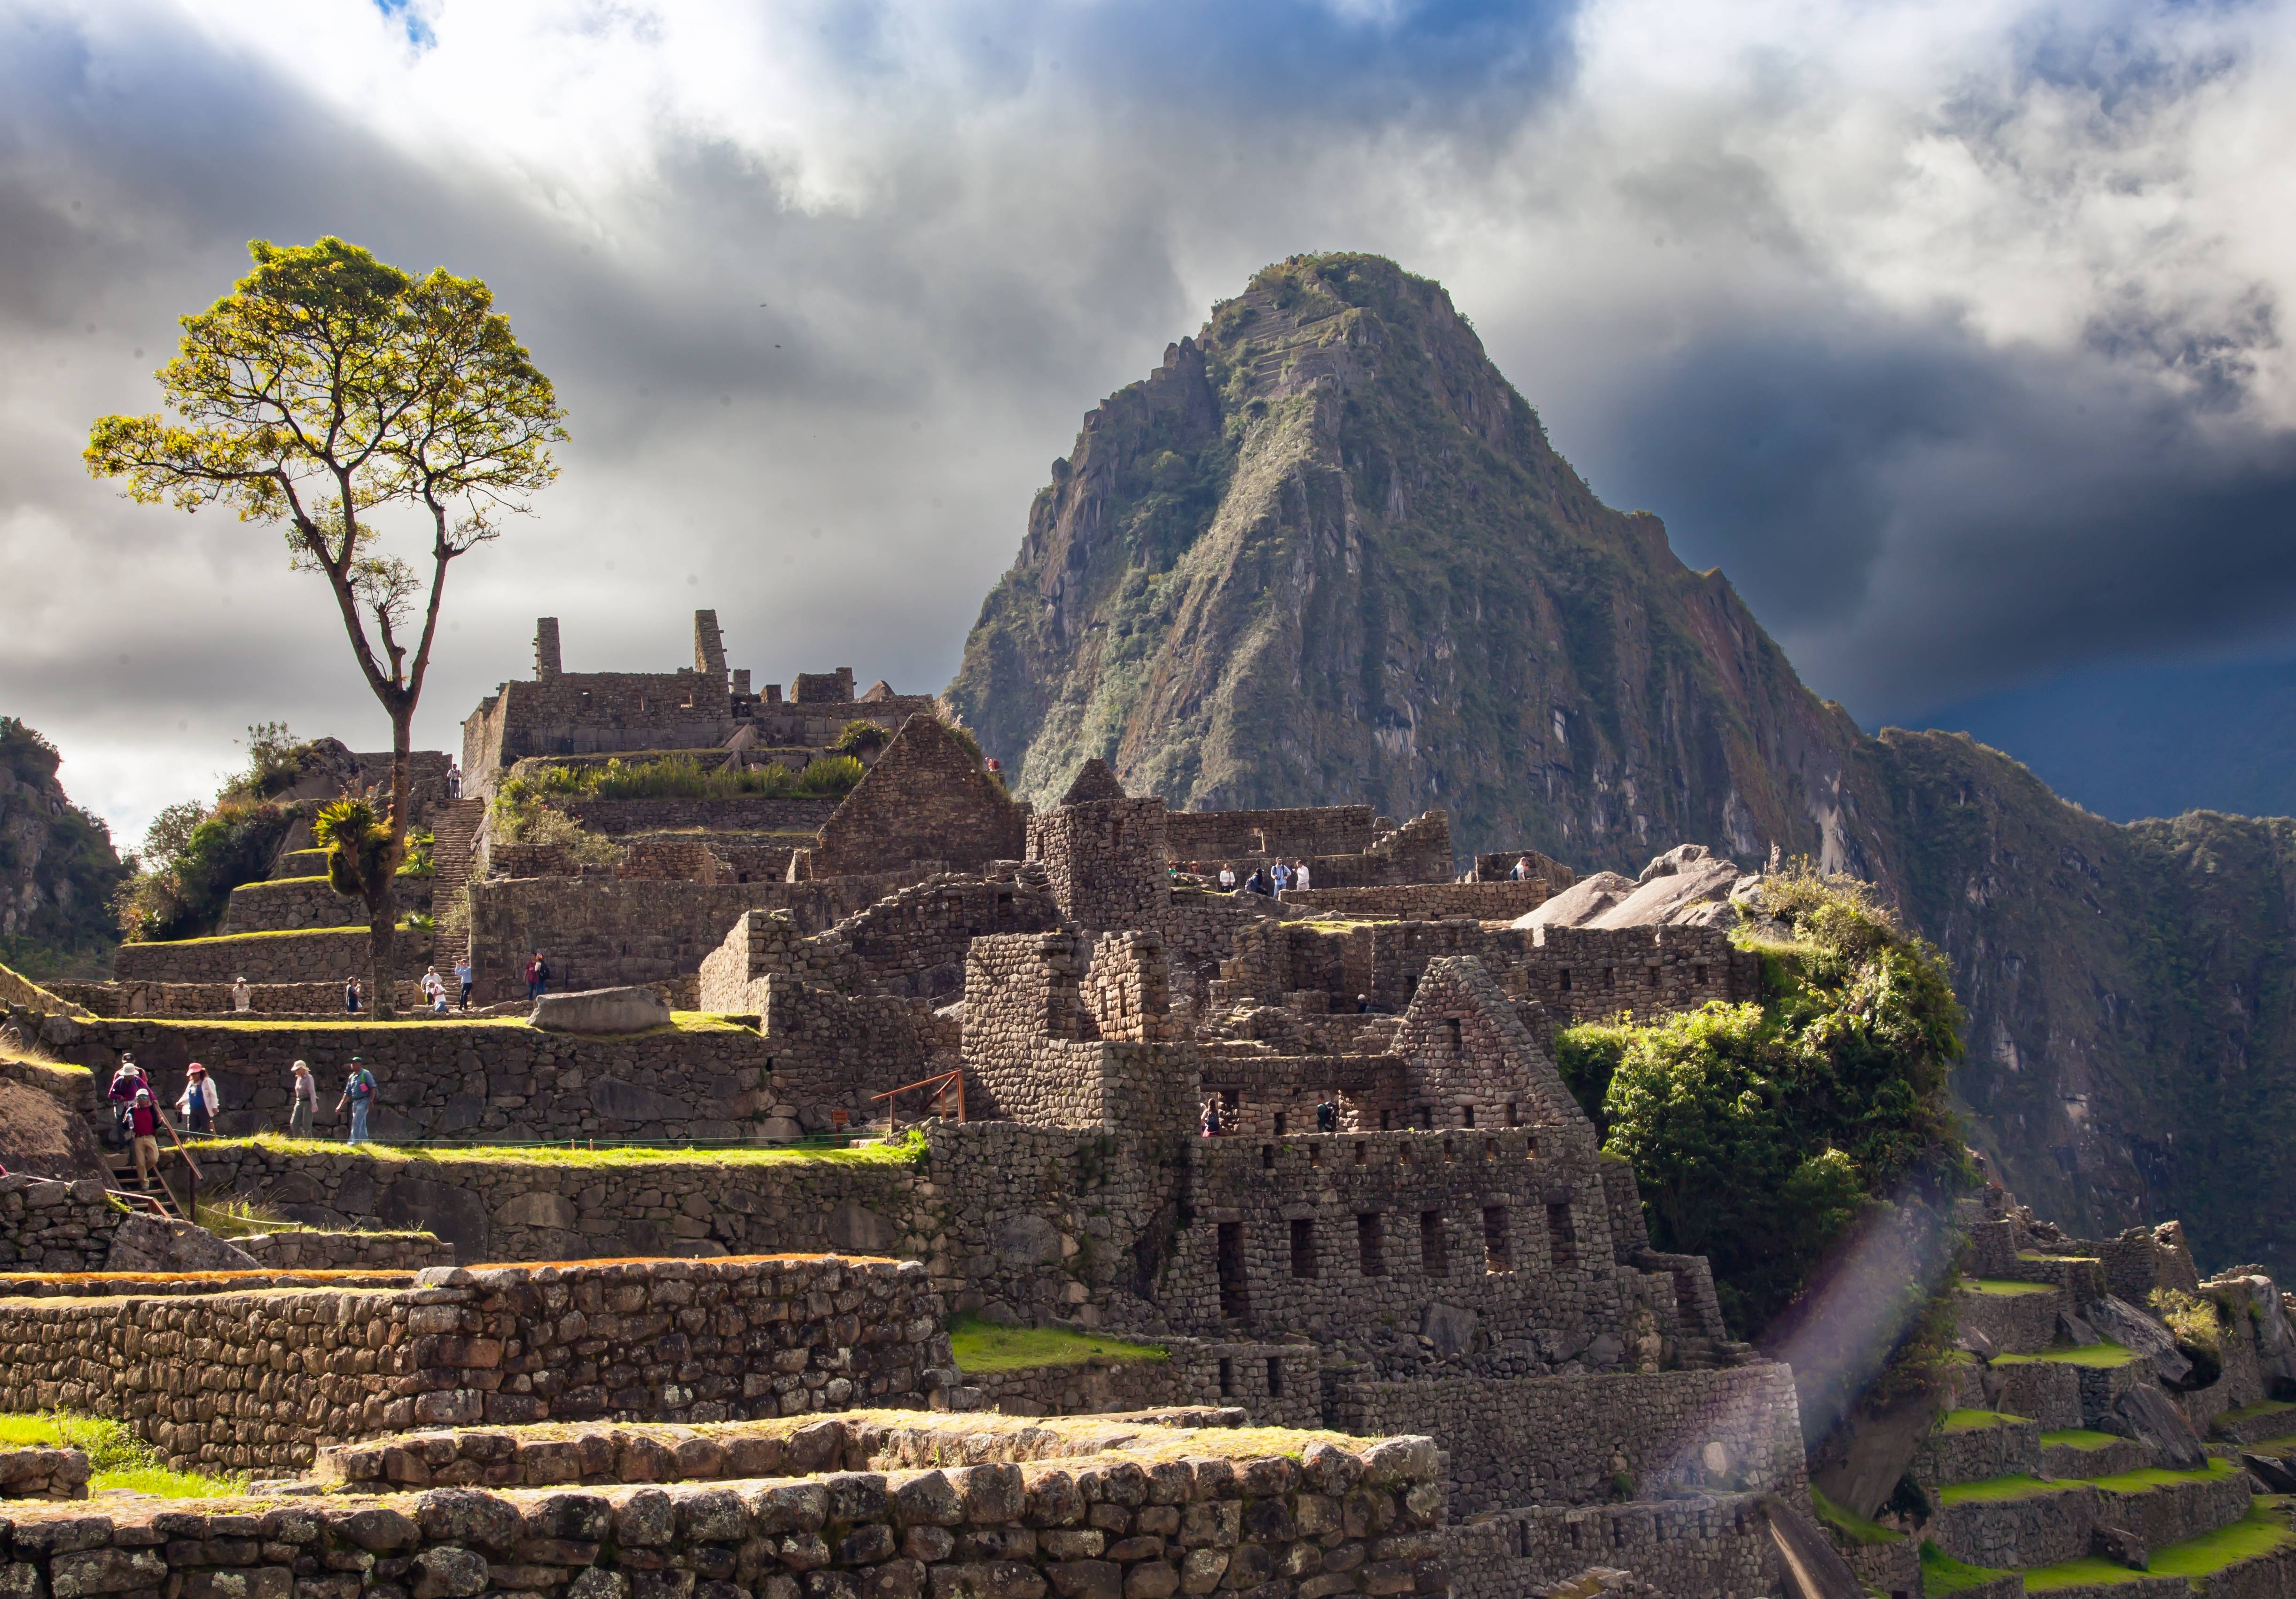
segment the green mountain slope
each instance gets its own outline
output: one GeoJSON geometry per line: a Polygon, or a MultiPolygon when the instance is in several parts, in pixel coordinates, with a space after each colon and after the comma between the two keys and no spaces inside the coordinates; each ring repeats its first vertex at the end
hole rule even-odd
{"type": "Polygon", "coordinates": [[[1871,878],[1948,951],[1972,1019],[1971,1054],[1956,1083],[2007,1182],[2049,1216],[2096,1231],[2182,1214],[2210,1259],[2259,1259],[2296,1272],[2285,1177],[2273,1165],[2296,1099],[2296,1001],[2276,974],[2292,900],[2291,824],[2202,816],[2120,828],[2063,803],[2013,760],[1963,739],[1891,731],[1869,740],[1839,707],[1816,698],[1721,575],[1684,568],[1655,517],[1603,507],[1559,455],[1439,286],[1371,256],[1300,257],[1263,271],[1149,376],[1102,403],[1034,502],[1018,560],[988,596],[947,697],[1028,798],[1050,802],[1091,755],[1178,808],[1367,801],[1396,817],[1447,807],[1460,850],[1534,847],[1587,869],[1634,869],[1674,842],[1701,841],[1758,867],[1775,848],[1871,878]]]}

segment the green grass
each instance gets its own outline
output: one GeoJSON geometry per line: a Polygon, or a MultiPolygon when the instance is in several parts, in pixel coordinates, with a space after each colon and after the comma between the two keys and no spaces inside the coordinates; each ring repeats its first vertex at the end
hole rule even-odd
{"type": "Polygon", "coordinates": [[[372,1143],[353,1145],[330,1140],[294,1139],[275,1133],[209,1141],[215,1146],[251,1146],[283,1154],[354,1154],[379,1160],[509,1164],[584,1168],[609,1166],[679,1165],[762,1166],[817,1162],[914,1168],[927,1149],[923,1132],[913,1130],[893,1145],[872,1138],[844,1146],[724,1145],[701,1148],[611,1147],[579,1150],[552,1145],[516,1146],[439,1144],[404,1147],[372,1143]]]}
{"type": "Polygon", "coordinates": [[[2152,1467],[2099,1478],[2064,1478],[2046,1482],[2030,1475],[2015,1474],[1975,1481],[1944,1485],[1938,1491],[1941,1504],[2007,1502],[2086,1487],[2122,1493],[2145,1492],[2158,1488],[2220,1480],[2232,1476],[2239,1469],[2228,1459],[2211,1458],[2202,1469],[2190,1472],[2175,1472],[2152,1467]]]}
{"type": "Polygon", "coordinates": [[[0,1447],[70,1447],[86,1452],[93,1469],[91,1489],[119,1488],[170,1498],[226,1496],[245,1492],[245,1479],[174,1471],[160,1464],[157,1453],[121,1423],[109,1418],[79,1416],[64,1411],[33,1414],[0,1414],[0,1447]]]}
{"type": "MultiPolygon", "coordinates": [[[[329,1020],[138,1017],[138,1022],[191,1030],[214,1029],[260,1031],[295,1031],[381,1028],[396,1031],[408,1028],[426,1028],[442,1030],[470,1028],[531,1029],[527,1015],[484,1017],[440,1016],[426,1012],[410,1012],[397,1021],[378,1022],[370,1013],[329,1020]]],[[[679,1034],[755,1034],[757,1029],[720,1014],[693,1012],[672,1012],[669,1026],[616,1037],[638,1039],[679,1034]]]]}
{"type": "Polygon", "coordinates": [[[2266,1399],[2222,1413],[2210,1425],[2215,1426],[2235,1424],[2268,1415],[2296,1410],[2296,1403],[2266,1399]]]}
{"type": "Polygon", "coordinates": [[[2125,1365],[2136,1358],[2133,1351],[2108,1341],[2087,1347],[2060,1346],[2033,1355],[2015,1354],[1997,1356],[1994,1365],[2031,1363],[2062,1364],[2093,1368],[2115,1368],[2125,1365]]]}
{"type": "Polygon", "coordinates": [[[2255,1558],[2296,1543],[2296,1533],[2271,1508],[2259,1504],[2241,1521],[2190,1540],[2151,1552],[2149,1570],[2136,1572],[2092,1557],[2028,1570],[2023,1574],[2028,1593],[2044,1593],[2087,1584],[2124,1584],[2146,1577],[2179,1576],[2194,1580],[2217,1573],[2241,1561],[2255,1558]]]}
{"type": "Polygon", "coordinates": [[[2062,1446],[2087,1451],[2095,1451],[2129,1441],[2117,1436],[2084,1429],[2071,1429],[2041,1432],[2039,1439],[2044,1447],[2062,1446]]]}
{"type": "Polygon", "coordinates": [[[1086,1364],[1097,1360],[1164,1361],[1169,1355],[1162,1347],[1059,1328],[1006,1328],[965,1315],[951,1323],[950,1334],[954,1357],[960,1370],[970,1374],[1086,1364]]]}
{"type": "Polygon", "coordinates": [[[1992,1279],[1966,1279],[1959,1285],[1964,1292],[1999,1297],[2015,1297],[2054,1293],[2062,1292],[2054,1284],[1992,1279]]]}
{"type": "Polygon", "coordinates": [[[354,926],[333,928],[268,930],[223,935],[212,935],[171,939],[145,940],[153,947],[180,947],[187,946],[238,945],[255,940],[295,938],[356,936],[364,938],[369,930],[363,924],[354,926]]]}
{"type": "Polygon", "coordinates": [[[1924,1596],[1944,1595],[1972,1589],[2010,1574],[2006,1571],[1965,1564],[1946,1554],[1935,1543],[1924,1541],[1920,1553],[1924,1596]]]}
{"type": "Polygon", "coordinates": [[[1821,1520],[1849,1542],[1861,1546],[1880,1546],[1903,1542],[1904,1533],[1892,1531],[1835,1503],[1813,1486],[1810,1491],[1813,1506],[1821,1520]]]}
{"type": "Polygon", "coordinates": [[[2095,1257],[2053,1254],[2030,1250],[2020,1250],[2017,1258],[2021,1260],[2038,1262],[2066,1261],[2082,1261],[2097,1264],[2095,1257]]]}
{"type": "Polygon", "coordinates": [[[1947,1413],[1936,1430],[1942,1434],[1955,1434],[1986,1430],[2010,1423],[2029,1422],[2030,1418],[1984,1410],[1956,1410],[1947,1413]]]}
{"type": "Polygon", "coordinates": [[[2047,1483],[2027,1474],[2015,1474],[1984,1480],[1942,1485],[1936,1492],[1940,1505],[1972,1503],[2001,1503],[2063,1492],[2080,1485],[2064,1480],[2047,1483]]]}
{"type": "Polygon", "coordinates": [[[326,883],[329,880],[323,872],[317,874],[265,880],[240,885],[232,891],[252,893],[264,890],[283,890],[291,887],[299,889],[314,883],[326,883]]]}

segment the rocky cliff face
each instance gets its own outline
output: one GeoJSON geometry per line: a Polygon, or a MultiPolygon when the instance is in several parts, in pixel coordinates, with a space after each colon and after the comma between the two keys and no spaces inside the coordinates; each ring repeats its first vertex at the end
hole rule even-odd
{"type": "Polygon", "coordinates": [[[108,898],[124,874],[104,824],[72,804],[55,777],[61,757],[40,735],[13,718],[0,718],[0,961],[37,977],[84,974],[101,976],[116,933],[108,898]]]}
{"type": "Polygon", "coordinates": [[[2296,1119],[2296,987],[2280,975],[2296,905],[2296,824],[2205,816],[2121,828],[2066,805],[2008,758],[1957,737],[1892,732],[1867,740],[1840,707],[1816,700],[1718,572],[1693,573],[1673,556],[1657,518],[1603,507],[1559,455],[1440,287],[1374,257],[1302,257],[1265,270],[1147,378],[1103,402],[1033,504],[1018,561],[988,596],[947,698],[1029,799],[1054,801],[1088,757],[1106,758],[1131,791],[1160,793],[1177,808],[1368,801],[1394,816],[1447,807],[1459,849],[1535,848],[1587,870],[1628,870],[1677,841],[1699,841],[1756,867],[1775,849],[1874,879],[1950,956],[1972,1016],[1970,1057],[1956,1083],[2007,1183],[2086,1231],[2179,1216],[2227,1251],[2296,1271],[2288,1177],[2273,1164],[2296,1119]]]}

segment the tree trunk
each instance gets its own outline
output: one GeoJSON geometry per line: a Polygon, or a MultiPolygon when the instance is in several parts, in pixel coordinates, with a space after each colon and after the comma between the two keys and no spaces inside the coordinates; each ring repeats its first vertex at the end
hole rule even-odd
{"type": "Polygon", "coordinates": [[[395,943],[397,914],[393,884],[387,878],[377,898],[369,898],[369,1013],[375,1020],[395,1020],[395,943]]]}
{"type": "Polygon", "coordinates": [[[396,873],[405,857],[411,794],[411,726],[413,705],[394,708],[391,714],[393,743],[390,801],[384,822],[391,838],[381,865],[381,880],[368,893],[372,1013],[379,1020],[395,1020],[396,873]]]}

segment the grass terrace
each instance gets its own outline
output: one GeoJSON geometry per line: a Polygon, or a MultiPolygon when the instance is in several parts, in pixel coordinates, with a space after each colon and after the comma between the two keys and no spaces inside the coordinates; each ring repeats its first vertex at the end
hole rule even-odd
{"type": "Polygon", "coordinates": [[[953,1354],[959,1367],[969,1374],[1125,1361],[1164,1362],[1169,1357],[1165,1348],[1062,1328],[1004,1327],[967,1314],[953,1319],[949,1328],[953,1354]]]}
{"type": "Polygon", "coordinates": [[[2201,1537],[2151,1552],[2149,1570],[2139,1572],[2091,1557],[2023,1572],[2027,1593],[2045,1593],[2086,1585],[2120,1585],[2151,1577],[2185,1577],[2199,1590],[2202,1580],[2240,1562],[2296,1545],[2296,1531],[2290,1529],[2285,1508],[2259,1502],[2242,1521],[2201,1537]]]}
{"type": "Polygon", "coordinates": [[[1992,1363],[1996,1365],[2032,1363],[2061,1364],[2098,1369],[2115,1368],[2128,1365],[2137,1357],[2134,1352],[2117,1343],[2107,1341],[2088,1346],[2060,1346],[2035,1354],[2012,1354],[1997,1356],[1992,1363]]]}
{"type": "Polygon", "coordinates": [[[237,1496],[245,1492],[244,1479],[175,1471],[160,1464],[153,1451],[122,1423],[106,1418],[81,1416],[61,1411],[31,1414],[0,1414],[0,1447],[71,1447],[85,1451],[94,1470],[89,1487],[92,1491],[122,1490],[164,1498],[198,1498],[237,1496]]]}
{"type": "Polygon", "coordinates": [[[2017,1297],[2060,1292],[2054,1284],[1991,1279],[1964,1279],[1959,1285],[1963,1292],[2000,1297],[2017,1297]]]}
{"type": "Polygon", "coordinates": [[[876,1138],[816,1144],[708,1145],[693,1143],[657,1145],[633,1143],[580,1147],[566,1144],[489,1144],[447,1143],[406,1146],[368,1143],[353,1145],[335,1141],[294,1138],[275,1134],[201,1141],[201,1147],[255,1146],[275,1153],[305,1156],[321,1153],[357,1156],[388,1162],[480,1163],[579,1168],[709,1163],[726,1167],[772,1166],[816,1162],[914,1168],[924,1158],[928,1145],[922,1130],[913,1130],[893,1144],[876,1138]]]}
{"type": "MultiPolygon", "coordinates": [[[[395,1020],[380,1021],[368,1013],[320,1020],[287,1018],[233,1017],[135,1017],[136,1023],[190,1030],[220,1029],[261,1031],[353,1030],[373,1027],[388,1028],[394,1032],[414,1027],[443,1030],[471,1028],[533,1029],[528,1015],[471,1016],[414,1012],[395,1020]]],[[[673,1011],[668,1026],[615,1037],[638,1039],[682,1033],[758,1033],[758,1028],[732,1016],[709,1013],[673,1011]]],[[[365,927],[343,930],[309,930],[306,931],[366,931],[365,927]]],[[[244,937],[282,936],[263,932],[244,937]]],[[[283,936],[306,936],[303,931],[283,936]]]]}
{"type": "Polygon", "coordinates": [[[1935,1543],[1924,1541],[1920,1552],[1924,1596],[1945,1595],[1973,1589],[2013,1574],[2007,1570],[1988,1569],[1964,1563],[1945,1554],[1935,1543]]]}
{"type": "Polygon", "coordinates": [[[1810,1493],[1813,1506],[1821,1521],[1850,1543],[1862,1546],[1882,1546],[1904,1542],[1906,1534],[1891,1530],[1835,1503],[1813,1485],[1810,1493]]]}
{"type": "Polygon", "coordinates": [[[2242,1469],[2228,1459],[2212,1457],[2203,1468],[2191,1472],[2175,1472],[2155,1467],[2093,1479],[2060,1479],[2046,1480],[2019,1473],[1983,1480],[1943,1485],[1937,1493],[1944,1505],[2007,1502],[2087,1488],[2122,1493],[2144,1492],[2158,1488],[2227,1479],[2242,1469]]]}
{"type": "Polygon", "coordinates": [[[2296,1411],[2296,1403],[2266,1399],[2220,1414],[2211,1424],[2212,1428],[2223,1428],[2268,1416],[2296,1411]]]}
{"type": "Polygon", "coordinates": [[[1938,1425],[1937,1431],[1946,1434],[1965,1433],[1990,1429],[2006,1424],[2027,1423],[2029,1418],[1989,1411],[1964,1409],[1948,1412],[1938,1425]]]}
{"type": "Polygon", "coordinates": [[[2118,1436],[2084,1429],[2070,1429],[2041,1432],[2040,1441],[2044,1447],[2062,1446],[2087,1451],[2100,1450],[2129,1441],[2118,1436]]]}

